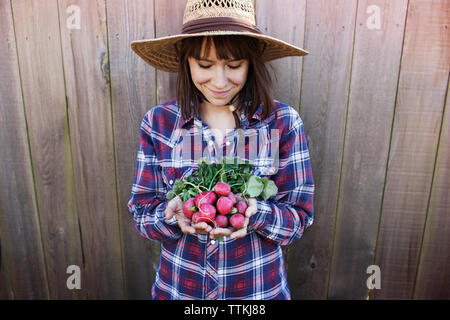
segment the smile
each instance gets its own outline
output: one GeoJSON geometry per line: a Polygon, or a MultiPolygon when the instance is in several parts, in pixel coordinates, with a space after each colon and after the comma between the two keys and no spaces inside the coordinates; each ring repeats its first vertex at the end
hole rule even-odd
{"type": "Polygon", "coordinates": [[[225,91],[215,91],[211,89],[208,89],[214,97],[218,98],[223,97],[229,94],[231,90],[232,89],[225,91]]]}

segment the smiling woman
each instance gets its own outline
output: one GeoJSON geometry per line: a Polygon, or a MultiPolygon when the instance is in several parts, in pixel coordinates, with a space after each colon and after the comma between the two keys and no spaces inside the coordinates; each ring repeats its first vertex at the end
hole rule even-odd
{"type": "MultiPolygon", "coordinates": [[[[314,187],[308,149],[301,119],[294,108],[272,99],[272,82],[264,62],[286,56],[307,54],[303,50],[261,33],[255,25],[252,0],[189,0],[186,5],[182,35],[133,42],[132,47],[145,61],[162,70],[178,72],[177,98],[151,108],[142,121],[137,163],[131,197],[128,205],[138,231],[145,238],[162,242],[161,258],[152,292],[153,299],[290,299],[290,295],[281,247],[299,239],[313,220],[313,199],[314,187]],[[261,199],[249,194],[244,219],[230,221],[231,227],[213,227],[195,218],[189,219],[183,210],[184,204],[179,195],[169,199],[165,196],[178,187],[176,180],[200,170],[195,155],[201,153],[211,164],[223,161],[224,149],[228,157],[251,161],[253,174],[259,178],[264,175],[274,183],[279,191],[276,195],[261,199]],[[260,147],[257,157],[251,154],[256,146],[260,147]],[[218,245],[214,237],[226,237],[218,245]],[[269,132],[275,132],[280,141],[270,136],[269,132]],[[274,161],[281,165],[274,169],[274,161]],[[179,150],[183,158],[177,156],[179,150]]],[[[225,202],[218,199],[219,214],[226,214],[225,202]]],[[[211,204],[207,217],[210,222],[215,209],[211,204]]]]}

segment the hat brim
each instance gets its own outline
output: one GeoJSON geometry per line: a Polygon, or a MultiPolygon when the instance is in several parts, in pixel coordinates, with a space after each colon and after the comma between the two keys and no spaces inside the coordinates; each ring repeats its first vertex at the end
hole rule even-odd
{"type": "Polygon", "coordinates": [[[192,34],[182,34],[163,37],[155,39],[139,40],[131,42],[131,47],[134,52],[145,61],[152,66],[158,69],[169,72],[178,72],[178,61],[176,53],[176,43],[181,40],[186,38],[202,36],[233,35],[239,35],[252,37],[258,39],[264,43],[263,60],[268,61],[290,56],[307,56],[309,52],[278,39],[265,35],[249,32],[225,31],[212,31],[192,34]]]}

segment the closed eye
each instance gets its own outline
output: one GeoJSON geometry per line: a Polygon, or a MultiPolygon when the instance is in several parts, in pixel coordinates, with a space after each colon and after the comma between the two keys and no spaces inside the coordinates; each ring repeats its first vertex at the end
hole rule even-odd
{"type": "Polygon", "coordinates": [[[232,65],[227,66],[231,69],[237,69],[241,67],[242,66],[242,62],[241,64],[233,66],[234,65],[232,65]]]}
{"type": "Polygon", "coordinates": [[[203,69],[207,69],[211,67],[211,65],[206,65],[198,64],[199,67],[203,69]]]}

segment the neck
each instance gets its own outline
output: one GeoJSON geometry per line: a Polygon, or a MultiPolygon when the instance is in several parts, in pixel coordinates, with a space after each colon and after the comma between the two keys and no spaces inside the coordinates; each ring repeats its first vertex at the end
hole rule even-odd
{"type": "Polygon", "coordinates": [[[232,116],[232,112],[230,110],[228,105],[222,106],[218,106],[210,104],[212,103],[207,102],[203,102],[201,106],[201,114],[202,118],[206,119],[224,117],[228,117],[232,116]]]}
{"type": "Polygon", "coordinates": [[[230,110],[228,105],[224,106],[218,106],[206,103],[201,104],[201,116],[202,120],[208,124],[212,128],[228,129],[232,129],[236,127],[235,120],[233,114],[230,110]]]}

